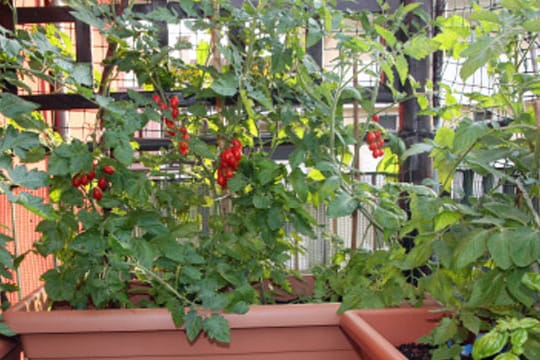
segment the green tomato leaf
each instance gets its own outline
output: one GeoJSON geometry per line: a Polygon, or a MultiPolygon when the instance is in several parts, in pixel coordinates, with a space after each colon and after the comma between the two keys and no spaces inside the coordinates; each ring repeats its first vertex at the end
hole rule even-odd
{"type": "Polygon", "coordinates": [[[229,325],[226,319],[222,315],[214,313],[209,316],[203,320],[203,329],[210,339],[212,339],[222,343],[230,343],[230,330],[229,325]]]}
{"type": "Polygon", "coordinates": [[[501,231],[503,232],[498,232],[487,239],[487,247],[496,265],[502,269],[505,270],[509,269],[512,265],[512,261],[510,255],[510,245],[513,239],[513,233],[508,231],[501,231]]]}
{"type": "Polygon", "coordinates": [[[214,91],[219,95],[224,96],[233,96],[237,93],[238,87],[238,80],[234,74],[230,72],[221,74],[217,79],[215,79],[210,88],[214,91]]]}
{"type": "Polygon", "coordinates": [[[203,328],[203,320],[200,315],[196,311],[192,309],[184,316],[184,327],[186,331],[186,334],[190,342],[193,342],[198,336],[201,332],[203,328]]]}
{"type": "Polygon", "coordinates": [[[358,208],[359,203],[356,199],[349,194],[345,192],[340,192],[337,197],[329,202],[327,212],[327,216],[331,218],[335,218],[349,215],[358,208]]]}

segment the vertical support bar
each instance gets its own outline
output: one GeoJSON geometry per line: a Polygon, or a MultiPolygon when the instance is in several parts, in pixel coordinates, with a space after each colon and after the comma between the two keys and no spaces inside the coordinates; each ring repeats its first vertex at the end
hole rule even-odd
{"type": "Polygon", "coordinates": [[[462,200],[462,203],[466,204],[470,204],[469,198],[473,196],[473,185],[474,173],[472,170],[468,169],[463,171],[463,186],[464,196],[462,200]]]}
{"type": "MultiPolygon", "coordinates": [[[[400,127],[399,134],[405,143],[407,148],[416,143],[423,142],[424,138],[429,138],[433,136],[433,120],[431,116],[423,115],[419,115],[419,106],[416,99],[412,98],[400,104],[400,127]]],[[[425,179],[433,177],[432,165],[432,161],[427,153],[411,156],[403,165],[400,170],[400,181],[409,182],[416,184],[420,184],[425,179]]],[[[425,87],[427,81],[432,80],[431,56],[421,60],[415,60],[409,57],[409,72],[421,86],[425,87]]],[[[422,7],[428,14],[433,15],[433,10],[432,1],[422,1],[422,7]]],[[[419,17],[411,17],[408,22],[411,28],[421,26],[419,17]]],[[[404,85],[404,89],[407,95],[413,95],[412,85],[408,82],[404,85]]],[[[406,4],[417,0],[404,0],[406,4]]],[[[421,94],[422,89],[416,91],[421,94]]]]}

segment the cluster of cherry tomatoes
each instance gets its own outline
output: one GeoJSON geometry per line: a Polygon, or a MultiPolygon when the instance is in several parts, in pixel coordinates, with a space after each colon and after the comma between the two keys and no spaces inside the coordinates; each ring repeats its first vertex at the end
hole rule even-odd
{"type": "Polygon", "coordinates": [[[217,183],[223,188],[227,187],[228,180],[234,176],[236,170],[243,155],[242,150],[242,144],[237,138],[233,139],[231,144],[228,148],[224,149],[220,155],[220,160],[217,175],[217,183]]]}
{"type": "Polygon", "coordinates": [[[155,94],[151,97],[154,101],[162,111],[170,111],[170,117],[166,116],[164,118],[164,122],[166,130],[166,134],[171,137],[174,138],[178,136],[178,150],[180,154],[184,156],[188,154],[189,148],[189,139],[190,137],[186,127],[183,126],[177,127],[176,123],[178,120],[180,113],[179,107],[180,103],[178,97],[174,95],[169,99],[168,104],[164,101],[161,98],[158,94],[155,94]]]}
{"type": "MultiPolygon", "coordinates": [[[[103,192],[109,187],[109,182],[106,176],[114,174],[115,168],[111,165],[103,165],[99,171],[104,176],[100,176],[97,180],[96,186],[92,187],[92,195],[95,200],[100,201],[103,196],[103,192]]],[[[97,160],[94,160],[93,165],[93,169],[86,173],[81,173],[77,174],[73,177],[71,182],[73,187],[78,188],[85,187],[93,182],[96,177],[96,168],[98,164],[97,160]]]]}
{"type": "MultiPolygon", "coordinates": [[[[380,130],[373,131],[368,131],[365,138],[373,157],[378,158],[384,156],[384,151],[383,149],[385,142],[380,130]]],[[[373,115],[372,119],[375,123],[379,121],[379,115],[373,115]]]]}

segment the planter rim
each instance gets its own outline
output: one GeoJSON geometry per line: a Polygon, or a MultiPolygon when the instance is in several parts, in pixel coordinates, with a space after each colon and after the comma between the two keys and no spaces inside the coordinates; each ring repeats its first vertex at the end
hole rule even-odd
{"type": "MultiPolygon", "coordinates": [[[[360,309],[350,310],[343,313],[340,319],[340,326],[365,353],[369,359],[381,359],[408,360],[383,333],[377,330],[368,319],[373,318],[395,317],[398,318],[402,316],[420,318],[429,322],[437,322],[443,317],[445,313],[440,306],[429,305],[424,307],[416,308],[407,307],[401,308],[369,309],[360,309]]],[[[411,324],[396,323],[395,326],[411,326],[411,324]]]]}
{"type": "MultiPolygon", "coordinates": [[[[40,288],[4,313],[4,320],[13,331],[19,334],[83,332],[101,332],[105,329],[113,331],[144,331],[173,330],[177,329],[174,324],[168,310],[163,308],[108,309],[98,310],[57,310],[49,311],[38,304],[43,300],[44,290],[40,288]]],[[[325,326],[334,326],[339,324],[339,316],[337,312],[340,305],[339,303],[321,303],[319,304],[288,304],[266,305],[251,305],[247,314],[224,314],[231,328],[284,327],[325,326]]]]}

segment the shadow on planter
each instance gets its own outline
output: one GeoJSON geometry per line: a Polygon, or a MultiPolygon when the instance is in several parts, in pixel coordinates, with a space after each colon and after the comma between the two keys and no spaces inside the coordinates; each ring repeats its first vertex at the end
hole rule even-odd
{"type": "Polygon", "coordinates": [[[396,347],[401,344],[416,342],[421,337],[428,334],[431,330],[437,326],[444,314],[437,311],[435,306],[429,306],[422,308],[406,308],[353,310],[345,312],[340,319],[341,329],[357,344],[362,360],[408,360],[396,347]]]}
{"type": "Polygon", "coordinates": [[[0,337],[0,360],[21,360],[21,345],[18,337],[0,337]]]}

